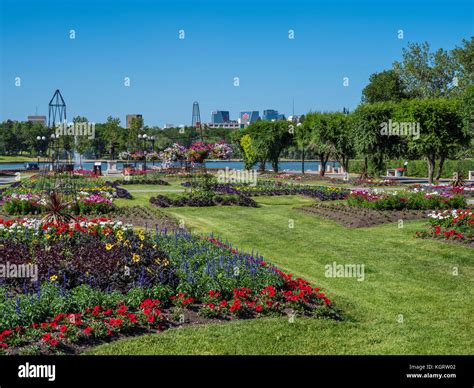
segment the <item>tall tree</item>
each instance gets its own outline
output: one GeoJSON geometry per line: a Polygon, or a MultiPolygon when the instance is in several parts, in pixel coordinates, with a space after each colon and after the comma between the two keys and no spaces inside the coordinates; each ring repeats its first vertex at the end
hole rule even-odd
{"type": "Polygon", "coordinates": [[[408,48],[404,48],[402,53],[403,59],[401,62],[395,61],[393,65],[394,70],[398,73],[402,81],[407,86],[407,91],[411,97],[426,98],[432,98],[445,97],[450,95],[454,86],[453,82],[456,74],[456,62],[452,54],[441,48],[431,53],[429,43],[425,42],[421,44],[417,43],[409,43],[408,48]]]}
{"type": "Polygon", "coordinates": [[[388,136],[382,132],[382,128],[392,119],[393,114],[396,104],[392,102],[380,102],[372,104],[362,104],[353,113],[353,120],[351,124],[353,128],[355,147],[357,151],[364,159],[364,174],[371,173],[378,174],[383,173],[385,165],[384,161],[389,158],[398,156],[404,153],[404,139],[396,136],[388,136]]]}
{"type": "Polygon", "coordinates": [[[462,40],[462,47],[457,47],[451,51],[454,57],[456,62],[456,76],[459,84],[455,88],[459,95],[465,92],[466,88],[470,85],[474,84],[474,36],[469,40],[462,40]]]}
{"type": "Polygon", "coordinates": [[[460,112],[460,102],[455,99],[414,99],[401,102],[397,108],[395,114],[397,120],[408,122],[420,123],[420,137],[408,137],[408,150],[420,157],[426,158],[428,167],[428,177],[430,184],[441,176],[444,161],[448,158],[452,159],[456,158],[460,150],[469,146],[472,135],[469,130],[463,123],[460,112]],[[435,178],[435,172],[438,160],[438,171],[435,178]]]}
{"type": "Polygon", "coordinates": [[[311,133],[310,147],[318,156],[321,165],[320,174],[323,177],[325,174],[327,163],[334,150],[333,144],[330,139],[329,133],[330,121],[328,114],[319,112],[311,112],[306,115],[306,118],[304,124],[311,133]]]}
{"type": "Polygon", "coordinates": [[[407,96],[406,88],[398,73],[394,70],[388,70],[378,73],[373,73],[369,78],[369,84],[362,90],[362,103],[370,103],[390,101],[398,101],[409,96],[407,96]]]}

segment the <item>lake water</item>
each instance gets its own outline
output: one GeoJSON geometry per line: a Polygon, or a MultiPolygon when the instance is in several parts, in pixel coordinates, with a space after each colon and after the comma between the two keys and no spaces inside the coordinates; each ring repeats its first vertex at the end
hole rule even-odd
{"type": "MultiPolygon", "coordinates": [[[[244,165],[242,161],[207,161],[205,164],[207,168],[224,169],[227,167],[230,169],[243,169],[244,165]]],[[[301,161],[281,161],[279,164],[279,171],[301,171],[301,161]]],[[[24,163],[0,163],[0,170],[19,170],[24,169],[24,163]]],[[[317,171],[320,163],[317,161],[305,161],[305,171],[317,171]]],[[[82,168],[88,170],[92,170],[94,163],[92,162],[82,162],[82,168]]],[[[107,162],[102,162],[102,171],[105,172],[107,168],[107,162]]],[[[327,163],[334,167],[338,167],[340,163],[336,162],[327,163]]],[[[123,168],[123,163],[118,161],[117,166],[118,170],[123,168]]],[[[45,166],[49,166],[49,162],[40,162],[41,168],[45,166]]],[[[266,170],[272,170],[271,163],[266,163],[266,170]]],[[[151,162],[147,162],[147,169],[154,164],[151,162]]],[[[76,164],[74,169],[79,169],[80,165],[76,164]]],[[[160,166],[159,161],[154,165],[160,166]]],[[[142,163],[144,162],[137,162],[137,166],[142,163]]],[[[258,168],[257,164],[254,168],[258,168]]]]}

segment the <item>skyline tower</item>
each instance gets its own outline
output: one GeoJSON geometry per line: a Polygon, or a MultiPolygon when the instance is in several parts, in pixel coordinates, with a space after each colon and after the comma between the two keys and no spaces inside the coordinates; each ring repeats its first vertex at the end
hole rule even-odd
{"type": "Polygon", "coordinates": [[[63,121],[67,120],[66,113],[66,104],[58,88],[54,94],[49,103],[48,122],[48,127],[54,129],[56,122],[62,123],[63,121]]]}
{"type": "Polygon", "coordinates": [[[196,128],[200,128],[201,126],[201,122],[200,113],[199,104],[196,100],[193,104],[192,119],[192,127],[196,128]]]}

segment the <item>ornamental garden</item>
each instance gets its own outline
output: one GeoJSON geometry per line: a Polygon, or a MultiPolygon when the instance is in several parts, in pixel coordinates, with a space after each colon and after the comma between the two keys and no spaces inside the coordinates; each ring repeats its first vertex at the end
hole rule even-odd
{"type": "MultiPolygon", "coordinates": [[[[406,88],[385,100],[377,92],[386,79],[409,80],[411,55],[407,55],[400,67],[374,76],[363,93],[363,103],[353,112],[312,112],[291,121],[257,122],[228,133],[207,128],[165,129],[147,128],[137,119],[127,132],[115,118],[96,126],[97,139],[50,139],[51,129],[22,123],[2,122],[0,148],[11,159],[38,161],[36,170],[0,170],[0,349],[2,355],[81,354],[472,354],[472,279],[474,275],[474,163],[472,159],[472,130],[467,107],[472,107],[473,87],[462,77],[460,87],[447,95],[431,95],[431,89],[406,88]],[[393,123],[415,123],[416,135],[394,131],[393,123]],[[19,137],[14,144],[5,146],[6,133],[19,137]],[[72,162],[72,153],[83,155],[89,162],[72,162]]],[[[465,41],[463,50],[472,50],[472,42],[465,41]]]]}

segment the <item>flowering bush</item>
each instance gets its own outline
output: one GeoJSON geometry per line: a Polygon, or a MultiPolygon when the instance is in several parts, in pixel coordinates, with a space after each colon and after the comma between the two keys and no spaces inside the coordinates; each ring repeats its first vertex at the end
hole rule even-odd
{"type": "Polygon", "coordinates": [[[196,163],[202,163],[208,158],[210,154],[213,149],[213,144],[208,144],[200,141],[192,144],[187,151],[187,156],[189,161],[196,163]]]}
{"type": "Polygon", "coordinates": [[[464,196],[457,194],[448,193],[444,192],[440,193],[435,191],[431,192],[417,191],[395,191],[387,192],[375,190],[371,191],[367,190],[352,190],[347,199],[349,205],[353,206],[377,209],[380,210],[397,210],[408,209],[417,210],[438,209],[461,208],[466,206],[466,201],[464,196]]]}
{"type": "Polygon", "coordinates": [[[175,142],[172,146],[167,148],[159,154],[159,159],[162,160],[162,168],[171,168],[174,162],[185,160],[187,153],[187,149],[179,144],[175,142]]]}
{"type": "Polygon", "coordinates": [[[144,152],[141,151],[138,151],[131,153],[130,156],[133,160],[138,161],[140,161],[145,160],[146,156],[144,152]]]}
{"type": "Polygon", "coordinates": [[[210,158],[215,159],[225,160],[231,158],[233,154],[233,150],[230,145],[226,144],[223,140],[219,142],[214,144],[210,152],[210,158]]]}
{"type": "Polygon", "coordinates": [[[474,212],[468,209],[464,210],[460,209],[450,209],[452,210],[435,211],[428,214],[430,226],[429,231],[417,232],[417,237],[430,237],[434,238],[456,240],[469,243],[474,243],[474,212]]]}
{"type": "Polygon", "coordinates": [[[127,151],[123,151],[119,153],[119,156],[118,154],[120,160],[127,160],[131,159],[131,153],[127,151]]]}
{"type": "MultiPolygon", "coordinates": [[[[335,187],[315,186],[296,184],[289,184],[267,180],[258,180],[257,184],[253,186],[249,184],[235,184],[229,185],[240,193],[247,196],[269,196],[292,195],[302,195],[318,199],[323,201],[328,200],[332,200],[345,199],[349,193],[349,191],[345,189],[335,187]]],[[[221,191],[223,188],[221,185],[221,191]]]]}

